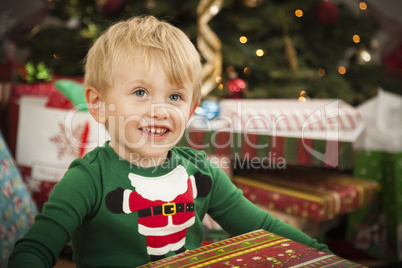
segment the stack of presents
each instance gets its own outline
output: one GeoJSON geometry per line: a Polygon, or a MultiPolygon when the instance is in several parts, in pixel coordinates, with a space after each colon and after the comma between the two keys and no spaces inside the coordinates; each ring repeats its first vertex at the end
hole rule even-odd
{"type": "MultiPolygon", "coordinates": [[[[364,129],[363,118],[358,110],[339,100],[311,100],[300,102],[296,100],[224,100],[219,103],[219,116],[209,121],[197,116],[190,122],[186,139],[182,140],[182,145],[204,150],[209,154],[224,160],[231,159],[232,163],[229,174],[234,182],[247,198],[274,216],[300,229],[311,236],[317,237],[339,224],[345,216],[356,210],[371,205],[378,188],[378,182],[353,176],[349,171],[353,169],[354,156],[353,143],[361,136],[364,129]]],[[[220,228],[212,220],[208,220],[212,240],[220,228]]]]}
{"type": "MultiPolygon", "coordinates": [[[[266,211],[312,236],[319,236],[346,219],[348,227],[346,239],[360,250],[379,258],[402,259],[402,133],[400,123],[402,119],[402,99],[382,91],[364,107],[355,108],[339,100],[310,99],[303,103],[296,100],[222,100],[218,102],[205,100],[191,120],[179,145],[204,150],[212,161],[221,166],[246,197],[266,211]],[[389,147],[374,146],[372,139],[389,142],[389,147]],[[384,98],[394,99],[393,106],[382,104],[384,98]],[[206,116],[211,103],[216,110],[206,116]]],[[[31,85],[27,84],[14,84],[10,98],[7,143],[14,160],[8,160],[19,173],[12,178],[4,180],[4,174],[0,179],[0,196],[1,220],[8,220],[10,228],[20,228],[19,214],[9,213],[2,199],[22,194],[23,211],[30,215],[33,203],[39,210],[50,194],[54,185],[61,179],[71,161],[108,140],[108,134],[104,127],[96,123],[86,110],[82,84],[78,81],[62,79],[47,83],[31,85]],[[28,190],[34,200],[31,204],[23,192],[19,188],[28,190]]],[[[211,218],[207,217],[204,221],[207,239],[214,242],[228,237],[211,218]]],[[[5,243],[9,230],[0,230],[0,243],[5,243]]],[[[0,154],[2,163],[11,157],[0,154]]],[[[2,153],[8,150],[5,145],[0,148],[2,153]]],[[[31,215],[25,220],[28,225],[31,221],[31,215]]],[[[9,252],[2,252],[3,258],[9,252]]]]}

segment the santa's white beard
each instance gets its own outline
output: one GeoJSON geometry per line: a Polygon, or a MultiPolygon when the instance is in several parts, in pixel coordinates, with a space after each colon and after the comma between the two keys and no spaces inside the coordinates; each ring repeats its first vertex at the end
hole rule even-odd
{"type": "Polygon", "coordinates": [[[183,166],[179,165],[173,170],[167,174],[162,176],[156,177],[144,177],[136,174],[130,173],[128,176],[130,180],[132,185],[135,187],[137,192],[143,197],[152,201],[161,200],[167,202],[174,200],[177,196],[186,192],[188,187],[187,182],[189,178],[188,174],[183,166]]]}

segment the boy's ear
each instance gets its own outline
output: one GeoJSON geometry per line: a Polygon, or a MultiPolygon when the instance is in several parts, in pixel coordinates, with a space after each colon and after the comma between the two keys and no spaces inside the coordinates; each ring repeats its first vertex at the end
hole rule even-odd
{"type": "Polygon", "coordinates": [[[190,116],[188,117],[191,117],[194,113],[200,102],[201,101],[197,101],[194,105],[190,112],[190,116]]]}
{"type": "Polygon", "coordinates": [[[88,111],[97,122],[101,124],[105,124],[106,122],[105,102],[102,99],[102,97],[100,93],[96,88],[90,86],[85,89],[85,95],[88,107],[88,111]]]}

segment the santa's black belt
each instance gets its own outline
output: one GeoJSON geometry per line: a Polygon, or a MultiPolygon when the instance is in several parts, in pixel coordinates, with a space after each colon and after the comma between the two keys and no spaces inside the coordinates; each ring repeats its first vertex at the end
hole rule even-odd
{"type": "Polygon", "coordinates": [[[153,217],[153,216],[162,214],[165,216],[173,215],[179,212],[184,212],[182,213],[189,212],[194,212],[194,203],[166,203],[159,206],[158,206],[142,209],[138,211],[139,217],[153,217]]]}

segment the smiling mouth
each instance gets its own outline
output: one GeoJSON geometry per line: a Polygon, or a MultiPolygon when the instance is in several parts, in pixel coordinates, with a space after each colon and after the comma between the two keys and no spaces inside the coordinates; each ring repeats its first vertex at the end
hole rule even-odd
{"type": "Polygon", "coordinates": [[[141,129],[144,133],[148,135],[157,137],[158,136],[162,136],[169,132],[169,130],[168,128],[160,127],[143,127],[145,128],[141,128],[141,129]]]}

